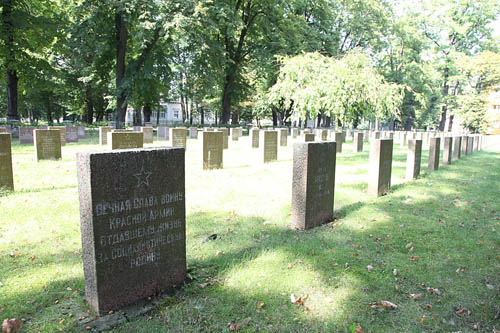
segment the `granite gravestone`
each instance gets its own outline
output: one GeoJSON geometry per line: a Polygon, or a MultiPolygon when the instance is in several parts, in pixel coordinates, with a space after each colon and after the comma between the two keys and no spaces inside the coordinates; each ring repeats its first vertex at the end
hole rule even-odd
{"type": "Polygon", "coordinates": [[[315,134],[311,133],[304,133],[304,142],[311,142],[315,141],[315,134]]]}
{"type": "Polygon", "coordinates": [[[257,128],[253,128],[250,130],[252,143],[252,148],[259,148],[259,140],[260,130],[257,128]]]}
{"type": "Polygon", "coordinates": [[[86,137],[86,133],[85,128],[84,126],[79,126],[78,125],[77,130],[78,139],[84,139],[86,137]]]}
{"type": "Polygon", "coordinates": [[[311,129],[307,128],[306,127],[303,131],[304,134],[311,134],[312,133],[311,129]]]}
{"type": "Polygon", "coordinates": [[[463,156],[467,155],[468,140],[468,136],[462,136],[461,151],[461,156],[463,156]]]}
{"type": "Polygon", "coordinates": [[[343,145],[342,138],[342,132],[334,132],[334,140],[336,143],[336,153],[342,153],[342,143],[343,145]]]}
{"type": "Polygon", "coordinates": [[[323,142],[319,143],[294,143],[293,168],[292,195],[292,226],[302,230],[310,229],[333,220],[335,176],[336,156],[336,144],[333,142],[323,142]]]}
{"type": "Polygon", "coordinates": [[[127,150],[112,152],[86,152],[77,154],[77,165],[82,243],[82,252],[85,281],[85,292],[87,301],[97,313],[102,314],[117,310],[125,306],[169,288],[183,283],[186,271],[185,218],[185,175],[184,150],[171,148],[127,150]]]}
{"type": "Polygon", "coordinates": [[[479,139],[480,139],[479,135],[474,135],[473,140],[474,140],[473,143],[473,152],[474,152],[478,151],[479,147],[479,139]]]}
{"type": "Polygon", "coordinates": [[[410,139],[408,142],[408,150],[405,180],[411,180],[415,179],[419,176],[420,172],[421,162],[422,144],[422,140],[418,140],[410,139]]]}
{"type": "Polygon", "coordinates": [[[19,143],[22,144],[32,144],[34,143],[34,139],[33,134],[34,129],[33,127],[25,126],[20,126],[19,129],[19,143]]]}
{"type": "Polygon", "coordinates": [[[454,136],[454,141],[453,158],[456,159],[460,159],[461,155],[461,154],[462,136],[457,136],[455,138],[454,136]]]}
{"type": "Polygon", "coordinates": [[[376,140],[381,138],[381,132],[379,131],[376,131],[372,132],[372,134],[371,139],[376,140]]]}
{"type": "Polygon", "coordinates": [[[112,150],[121,149],[131,149],[142,148],[144,143],[144,137],[143,139],[144,134],[141,130],[141,132],[121,130],[114,130],[108,133],[108,137],[107,140],[108,144],[108,148],[112,150]]]}
{"type": "Polygon", "coordinates": [[[240,134],[239,128],[231,128],[231,135],[232,141],[237,141],[239,140],[240,134]]]}
{"type": "Polygon", "coordinates": [[[61,146],[65,146],[66,142],[66,129],[65,127],[55,126],[49,126],[48,128],[51,130],[58,130],[60,135],[60,144],[61,146]]]}
{"type": "Polygon", "coordinates": [[[280,146],[287,146],[288,129],[279,129],[280,137],[280,146]]]}
{"type": "Polygon", "coordinates": [[[4,127],[0,127],[0,133],[7,133],[7,129],[4,127]]]}
{"type": "Polygon", "coordinates": [[[271,130],[267,131],[263,131],[263,141],[264,145],[263,150],[264,156],[264,163],[275,161],[277,160],[278,144],[278,131],[274,130],[271,130]]]}
{"type": "Polygon", "coordinates": [[[14,191],[13,173],[12,164],[11,141],[11,134],[7,133],[0,133],[0,191],[14,191]]]}
{"type": "Polygon", "coordinates": [[[451,164],[452,160],[452,150],[453,146],[452,144],[453,142],[451,137],[445,137],[444,139],[443,158],[443,164],[451,164]]]}
{"type": "Polygon", "coordinates": [[[203,131],[212,132],[216,130],[213,128],[205,128],[205,130],[203,131]]]}
{"type": "Polygon", "coordinates": [[[169,140],[169,131],[168,127],[164,126],[158,126],[157,131],[157,136],[158,140],[169,140]]]}
{"type": "Polygon", "coordinates": [[[392,165],[393,145],[393,140],[385,139],[373,139],[370,145],[368,189],[368,195],[379,196],[383,195],[389,191],[391,184],[392,165]]]}
{"type": "Polygon", "coordinates": [[[102,126],[100,127],[99,128],[99,143],[102,145],[107,145],[107,134],[113,130],[113,128],[109,126],[102,126]]]}
{"type": "Polygon", "coordinates": [[[440,148],[440,142],[441,138],[437,137],[434,137],[430,139],[429,144],[429,148],[428,169],[430,170],[438,170],[439,166],[440,148]]]}
{"type": "Polygon", "coordinates": [[[68,143],[78,142],[78,128],[73,126],[67,126],[69,127],[65,127],[66,135],[66,137],[65,138],[68,143]]]}
{"type": "Polygon", "coordinates": [[[229,130],[226,128],[220,128],[216,131],[219,131],[223,133],[223,149],[228,149],[228,136],[229,130]]]}
{"type": "Polygon", "coordinates": [[[467,141],[467,155],[468,155],[472,154],[473,150],[473,143],[474,139],[473,136],[468,136],[467,141]]]}
{"type": "Polygon", "coordinates": [[[324,129],[320,129],[322,130],[319,130],[319,134],[320,134],[321,141],[328,141],[328,130],[324,129]]]}
{"type": "Polygon", "coordinates": [[[295,139],[299,136],[299,129],[297,128],[292,128],[292,138],[295,139]]]}
{"type": "MultiPolygon", "coordinates": [[[[154,142],[154,131],[153,127],[141,127],[139,131],[143,133],[143,143],[146,144],[146,143],[149,144],[154,142]]],[[[136,147],[139,148],[141,147],[136,147]]]]}
{"type": "Polygon", "coordinates": [[[223,132],[215,131],[210,132],[206,131],[208,132],[203,132],[203,169],[219,169],[223,168],[223,140],[224,134],[223,132]]]}
{"type": "Polygon", "coordinates": [[[178,147],[186,149],[187,147],[187,131],[183,128],[171,128],[172,147],[178,147]]]}
{"type": "Polygon", "coordinates": [[[197,127],[190,127],[189,130],[189,135],[190,139],[198,139],[198,131],[197,127]]]}
{"type": "Polygon", "coordinates": [[[46,130],[38,130],[38,129],[33,132],[35,133],[34,138],[35,153],[37,161],[44,160],[56,160],[61,158],[61,135],[59,130],[54,130],[50,129],[46,130]]]}
{"type": "Polygon", "coordinates": [[[356,152],[362,152],[363,150],[363,132],[355,132],[354,134],[353,147],[353,151],[356,152]]]}

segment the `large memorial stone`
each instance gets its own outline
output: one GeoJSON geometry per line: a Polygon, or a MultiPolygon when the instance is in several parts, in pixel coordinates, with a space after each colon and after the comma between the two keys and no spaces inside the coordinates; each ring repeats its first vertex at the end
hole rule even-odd
{"type": "Polygon", "coordinates": [[[257,128],[253,128],[250,130],[252,143],[252,148],[259,148],[259,140],[260,130],[257,128]]]}
{"type": "Polygon", "coordinates": [[[438,170],[439,166],[440,152],[440,142],[441,138],[437,137],[434,137],[430,139],[429,146],[428,170],[438,170]]]}
{"type": "Polygon", "coordinates": [[[189,130],[189,135],[190,139],[198,139],[198,128],[196,127],[190,127],[189,130]]]}
{"type": "Polygon", "coordinates": [[[333,220],[336,155],[336,144],[333,142],[323,142],[319,143],[294,143],[293,168],[292,197],[292,226],[302,230],[310,229],[333,220]]]}
{"type": "Polygon", "coordinates": [[[336,153],[342,153],[342,147],[343,143],[342,138],[343,135],[342,132],[336,132],[332,133],[334,136],[334,140],[336,143],[336,153]]]}
{"type": "Polygon", "coordinates": [[[158,126],[157,131],[157,136],[158,140],[169,140],[169,128],[165,126],[158,126]]]}
{"type": "Polygon", "coordinates": [[[7,133],[0,133],[0,191],[14,191],[13,172],[12,164],[11,141],[11,134],[7,133]]]}
{"type": "Polygon", "coordinates": [[[107,145],[107,134],[113,130],[114,129],[110,126],[102,126],[100,127],[99,128],[99,143],[102,145],[107,145]]]}
{"type": "Polygon", "coordinates": [[[78,142],[78,128],[73,126],[67,126],[69,127],[65,127],[66,135],[66,142],[70,143],[77,142],[78,142]]]}
{"type": "Polygon", "coordinates": [[[183,128],[171,128],[172,147],[178,147],[186,149],[187,147],[187,139],[186,130],[183,128]]]}
{"type": "MultiPolygon", "coordinates": [[[[153,127],[141,127],[139,131],[143,133],[143,142],[144,144],[148,143],[153,143],[154,141],[154,131],[153,127]]],[[[140,148],[139,146],[138,148],[140,148]]]]}
{"type": "Polygon", "coordinates": [[[84,139],[86,137],[86,133],[85,128],[84,126],[78,126],[77,125],[78,139],[84,139]]]}
{"type": "Polygon", "coordinates": [[[87,301],[98,314],[105,314],[172,287],[183,283],[186,272],[185,215],[185,177],[184,150],[169,148],[148,149],[108,152],[77,153],[77,164],[80,210],[83,264],[85,280],[85,293],[87,301]]]}
{"type": "Polygon", "coordinates": [[[228,141],[229,134],[228,136],[229,130],[226,128],[220,128],[216,130],[219,131],[223,133],[223,149],[228,149],[228,141]]]}
{"type": "Polygon", "coordinates": [[[219,131],[212,132],[203,132],[203,169],[219,169],[223,168],[223,141],[224,133],[219,131]]]}
{"type": "Polygon", "coordinates": [[[297,128],[293,128],[291,129],[292,137],[293,139],[297,138],[299,135],[299,129],[297,128]]]}
{"type": "Polygon", "coordinates": [[[311,142],[315,141],[315,134],[311,133],[304,133],[304,142],[311,142]]]}
{"type": "Polygon", "coordinates": [[[362,152],[363,150],[363,132],[355,132],[354,134],[353,147],[353,151],[356,152],[362,152]]]}
{"type": "Polygon", "coordinates": [[[264,145],[263,149],[264,155],[264,163],[275,161],[277,160],[278,146],[278,131],[274,130],[270,130],[266,131],[263,131],[263,141],[264,145]]]}
{"type": "Polygon", "coordinates": [[[280,129],[279,128],[280,138],[280,146],[287,146],[288,129],[282,129],[284,128],[280,129]]]}
{"type": "Polygon", "coordinates": [[[408,150],[405,180],[411,180],[415,179],[420,175],[421,160],[422,144],[422,140],[409,139],[408,144],[408,150]]]}
{"type": "Polygon", "coordinates": [[[393,145],[393,140],[383,139],[375,139],[371,141],[370,147],[368,184],[368,195],[380,196],[383,195],[389,191],[391,184],[392,165],[393,145]]]}
{"type": "Polygon", "coordinates": [[[142,148],[144,143],[144,133],[142,132],[131,131],[121,130],[114,130],[108,133],[108,137],[107,140],[108,144],[108,148],[112,150],[121,149],[131,149],[142,148]]]}
{"type": "Polygon", "coordinates": [[[460,159],[461,155],[461,154],[462,136],[455,136],[454,139],[454,140],[453,159],[460,159]]]}
{"type": "Polygon", "coordinates": [[[443,163],[444,165],[451,164],[452,160],[453,148],[453,144],[452,146],[453,141],[452,137],[446,137],[444,138],[443,157],[443,163]]]}
{"type": "Polygon", "coordinates": [[[56,126],[49,126],[48,128],[52,130],[59,130],[59,131],[60,137],[61,135],[60,142],[61,146],[65,146],[66,142],[66,127],[56,126]]]}
{"type": "Polygon", "coordinates": [[[464,156],[468,154],[467,150],[468,144],[468,136],[462,136],[461,151],[461,156],[464,156]]]}
{"type": "Polygon", "coordinates": [[[49,130],[40,130],[38,129],[33,132],[35,133],[34,140],[35,153],[37,161],[44,160],[56,160],[61,158],[61,135],[59,130],[47,129],[49,130]]]}
{"type": "Polygon", "coordinates": [[[22,144],[32,144],[34,143],[34,139],[33,134],[34,128],[29,126],[20,126],[19,129],[19,143],[22,144]]]}

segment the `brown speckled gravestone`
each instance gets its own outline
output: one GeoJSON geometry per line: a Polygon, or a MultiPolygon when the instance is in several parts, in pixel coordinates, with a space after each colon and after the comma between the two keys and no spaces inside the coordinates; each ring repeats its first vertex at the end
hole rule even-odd
{"type": "Polygon", "coordinates": [[[164,126],[158,126],[157,132],[157,136],[158,140],[169,140],[169,131],[168,127],[164,126]]]}
{"type": "Polygon", "coordinates": [[[78,138],[79,139],[84,139],[86,136],[86,131],[84,126],[77,126],[78,138]]]}
{"type": "Polygon", "coordinates": [[[336,156],[336,146],[335,142],[323,142],[319,143],[294,143],[293,166],[292,197],[292,226],[302,230],[310,229],[333,220],[335,176],[336,156]]]}
{"type": "Polygon", "coordinates": [[[66,142],[70,143],[74,142],[78,142],[78,128],[74,126],[67,126],[69,127],[65,127],[66,137],[65,136],[66,142]]]}
{"type": "Polygon", "coordinates": [[[304,133],[304,142],[314,142],[315,140],[315,134],[311,133],[304,133]]]}
{"type": "Polygon", "coordinates": [[[389,191],[391,184],[392,165],[393,145],[393,140],[387,139],[372,139],[370,146],[369,166],[368,181],[368,195],[379,196],[383,195],[389,191]]]}
{"type": "Polygon", "coordinates": [[[210,132],[206,131],[208,132],[203,132],[203,169],[219,169],[223,168],[223,140],[224,134],[223,132],[215,131],[210,132]]]}
{"type": "Polygon", "coordinates": [[[270,130],[268,131],[263,131],[263,143],[264,163],[275,161],[277,160],[278,144],[278,131],[274,130],[270,130]]]}
{"type": "Polygon", "coordinates": [[[356,152],[362,152],[363,150],[363,132],[356,132],[354,133],[353,146],[353,151],[356,152]]]}
{"type": "Polygon", "coordinates": [[[60,144],[61,146],[65,146],[66,142],[66,127],[58,126],[49,126],[48,128],[51,130],[56,130],[60,131],[59,133],[61,138],[60,139],[60,144]]]}
{"type": "Polygon", "coordinates": [[[456,136],[455,138],[454,136],[454,141],[453,158],[456,159],[460,159],[461,157],[461,153],[462,137],[460,136],[456,136]]]}
{"type": "Polygon", "coordinates": [[[82,244],[82,252],[85,281],[85,292],[87,301],[98,314],[105,314],[172,287],[183,283],[186,271],[185,220],[185,175],[184,150],[176,148],[152,148],[148,149],[126,150],[111,152],[86,152],[77,154],[77,164],[82,244]]]}
{"type": "Polygon", "coordinates": [[[0,191],[14,191],[13,173],[12,164],[11,141],[11,134],[7,133],[0,133],[0,191]]]}
{"type": "Polygon", "coordinates": [[[110,126],[102,126],[100,127],[99,128],[99,143],[102,145],[107,145],[107,134],[113,130],[114,129],[110,126]]]}
{"type": "Polygon", "coordinates": [[[143,133],[143,142],[144,144],[148,143],[153,143],[154,141],[154,131],[153,127],[141,127],[139,131],[143,133]]]}
{"type": "Polygon", "coordinates": [[[186,129],[182,128],[171,128],[171,133],[172,147],[177,147],[186,149],[187,139],[187,133],[186,129]]]}
{"type": "Polygon", "coordinates": [[[259,144],[260,130],[257,128],[253,128],[250,130],[252,143],[252,148],[259,148],[259,144]]]}
{"type": "Polygon", "coordinates": [[[453,150],[452,152],[453,144],[452,146],[453,140],[452,142],[452,137],[446,137],[444,138],[443,157],[443,164],[451,164],[452,160],[452,156],[453,150]]]}
{"type": "Polygon", "coordinates": [[[421,160],[422,144],[422,140],[418,140],[410,139],[408,142],[408,150],[406,167],[406,171],[405,180],[411,180],[415,179],[420,175],[421,160]]]}
{"type": "Polygon", "coordinates": [[[428,169],[431,170],[438,170],[439,166],[440,148],[440,142],[441,138],[437,137],[432,137],[429,142],[429,148],[428,169]]]}
{"type": "Polygon", "coordinates": [[[281,128],[280,130],[279,128],[280,138],[280,146],[287,146],[288,129],[285,129],[281,128]]]}
{"type": "Polygon", "coordinates": [[[38,129],[33,132],[35,133],[34,138],[35,153],[37,161],[44,160],[56,160],[61,158],[61,138],[60,131],[51,129],[47,130],[38,130],[38,129]]]}
{"type": "Polygon", "coordinates": [[[107,141],[108,143],[108,148],[112,150],[119,149],[129,149],[142,148],[144,143],[143,132],[139,132],[122,130],[114,130],[106,135],[108,135],[107,141]]]}
{"type": "Polygon", "coordinates": [[[33,135],[34,128],[29,126],[20,126],[19,129],[19,143],[22,144],[32,144],[34,143],[34,139],[33,135]]]}
{"type": "Polygon", "coordinates": [[[219,131],[223,133],[223,149],[228,149],[228,136],[229,130],[226,128],[220,128],[216,130],[219,131]]]}

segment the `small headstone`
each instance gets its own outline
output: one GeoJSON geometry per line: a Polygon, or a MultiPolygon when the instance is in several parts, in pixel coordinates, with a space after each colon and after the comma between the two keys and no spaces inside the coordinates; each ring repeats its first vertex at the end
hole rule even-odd
{"type": "Polygon", "coordinates": [[[314,142],[315,140],[315,134],[311,133],[304,133],[304,142],[314,142]]]}
{"type": "Polygon", "coordinates": [[[342,138],[342,132],[334,132],[334,140],[336,143],[336,153],[342,153],[342,143],[343,145],[342,138]]]}
{"type": "Polygon", "coordinates": [[[226,128],[220,128],[216,130],[219,131],[223,133],[223,149],[228,149],[228,136],[229,130],[226,128]]]}
{"type": "Polygon", "coordinates": [[[85,281],[85,293],[87,301],[98,314],[106,314],[175,286],[183,283],[186,272],[185,193],[185,176],[184,149],[157,148],[110,152],[86,152],[77,154],[77,164],[82,244],[82,252],[85,281]]]}
{"type": "Polygon", "coordinates": [[[373,133],[372,131],[372,135],[371,139],[372,139],[376,140],[381,138],[381,132],[379,131],[374,131],[373,133]]]}
{"type": "Polygon", "coordinates": [[[114,130],[108,133],[108,137],[107,140],[108,144],[108,148],[112,150],[121,149],[131,149],[142,148],[144,143],[144,133],[142,132],[131,131],[121,130],[114,130]]]}
{"type": "Polygon", "coordinates": [[[187,139],[187,134],[186,136],[187,131],[183,128],[171,128],[171,133],[172,147],[178,147],[186,149],[187,147],[187,143],[186,145],[187,139]]]}
{"type": "Polygon", "coordinates": [[[469,155],[473,153],[473,148],[474,140],[473,136],[468,136],[467,143],[467,154],[469,155]]]}
{"type": "Polygon", "coordinates": [[[312,133],[311,129],[307,128],[306,127],[303,131],[304,134],[308,134],[312,133]]]}
{"type": "Polygon", "coordinates": [[[464,156],[468,154],[467,148],[468,146],[468,136],[462,136],[461,151],[461,156],[464,156]]]}
{"type": "Polygon", "coordinates": [[[370,132],[371,131],[365,130],[363,132],[363,138],[364,142],[369,142],[370,136],[371,135],[370,132]]]}
{"type": "Polygon", "coordinates": [[[4,127],[0,127],[0,133],[7,133],[7,129],[4,127]]]}
{"type": "Polygon", "coordinates": [[[461,155],[461,154],[462,136],[455,136],[454,139],[454,140],[453,159],[460,159],[461,155]]]}
{"type": "Polygon", "coordinates": [[[141,127],[140,130],[143,134],[143,136],[144,144],[148,143],[149,144],[154,142],[154,131],[153,127],[141,127]]]}
{"type": "Polygon", "coordinates": [[[260,130],[257,128],[253,128],[250,130],[252,143],[252,148],[259,148],[259,140],[260,130]]]}
{"type": "Polygon", "coordinates": [[[141,130],[141,126],[133,126],[133,131],[140,132],[141,130]]]}
{"type": "Polygon", "coordinates": [[[406,169],[406,175],[405,180],[411,180],[415,179],[420,175],[421,160],[422,144],[422,140],[409,139],[408,142],[408,151],[406,169]]]}
{"type": "Polygon", "coordinates": [[[434,137],[430,139],[429,146],[428,170],[438,170],[439,166],[440,148],[440,142],[441,138],[437,137],[434,137]]]}
{"type": "Polygon", "coordinates": [[[346,141],[346,131],[341,131],[342,137],[342,143],[345,143],[346,141]]]}
{"type": "Polygon", "coordinates": [[[198,128],[196,127],[190,127],[189,130],[189,135],[190,139],[198,139],[198,128]]]}
{"type": "Polygon", "coordinates": [[[298,137],[299,135],[299,129],[297,128],[293,128],[291,129],[292,133],[292,138],[294,139],[298,137]]]}
{"type": "Polygon", "coordinates": [[[363,132],[355,132],[354,134],[353,147],[353,151],[356,152],[362,152],[363,150],[363,132]]]}
{"type": "Polygon", "coordinates": [[[223,168],[223,141],[224,133],[219,131],[208,131],[203,133],[203,169],[219,169],[223,168]]]}
{"type": "Polygon", "coordinates": [[[216,130],[213,128],[205,128],[205,131],[212,132],[216,130]]]}
{"type": "Polygon", "coordinates": [[[231,135],[232,141],[237,141],[239,140],[240,134],[239,128],[231,128],[231,135]]]}
{"type": "Polygon", "coordinates": [[[99,128],[99,141],[100,145],[107,145],[107,134],[113,130],[114,129],[110,126],[102,126],[100,127],[99,128]]]}
{"type": "Polygon", "coordinates": [[[264,140],[263,138],[264,144],[264,163],[275,161],[277,160],[278,144],[278,131],[274,130],[268,130],[270,131],[265,131],[263,132],[264,140]]]}
{"type": "Polygon", "coordinates": [[[34,139],[33,134],[34,129],[33,127],[25,126],[20,126],[19,129],[19,140],[20,144],[32,144],[34,143],[34,139]]]}
{"type": "Polygon", "coordinates": [[[11,141],[11,134],[7,133],[0,133],[0,191],[14,191],[13,173],[12,164],[11,141]]]}
{"type": "Polygon", "coordinates": [[[84,126],[78,126],[77,129],[78,135],[78,139],[84,139],[86,137],[86,133],[85,128],[84,126]]]}
{"type": "Polygon", "coordinates": [[[479,135],[474,135],[473,140],[474,140],[473,147],[473,152],[475,152],[479,150],[479,139],[480,139],[479,135]]]}
{"type": "Polygon", "coordinates": [[[74,126],[67,126],[69,127],[65,127],[66,135],[66,142],[70,143],[77,142],[78,142],[78,128],[74,126]]]}
{"type": "Polygon", "coordinates": [[[49,126],[49,129],[54,130],[59,130],[61,146],[65,146],[66,142],[66,127],[56,126],[49,126]]]}
{"type": "Polygon", "coordinates": [[[158,140],[169,140],[169,131],[168,127],[164,126],[158,126],[157,131],[157,136],[158,140]]]}
{"type": "Polygon", "coordinates": [[[393,140],[383,139],[375,139],[371,141],[370,147],[368,184],[368,195],[379,196],[383,195],[389,191],[391,184],[392,165],[393,145],[393,140]]]}
{"type": "Polygon", "coordinates": [[[38,129],[33,132],[35,133],[34,140],[35,153],[37,161],[44,160],[56,160],[61,158],[61,131],[57,130],[50,129],[46,130],[38,130],[38,129]]]}
{"type": "Polygon", "coordinates": [[[451,164],[452,160],[452,156],[453,150],[452,152],[453,147],[452,142],[453,144],[452,137],[446,137],[444,138],[443,157],[443,164],[451,164]]]}
{"type": "Polygon", "coordinates": [[[328,141],[328,130],[324,129],[320,129],[319,131],[320,133],[321,141],[328,141]]]}
{"type": "Polygon", "coordinates": [[[294,143],[293,168],[292,197],[292,226],[302,230],[310,229],[333,220],[335,176],[336,156],[336,144],[333,142],[324,142],[320,143],[294,143]]]}
{"type": "Polygon", "coordinates": [[[281,128],[280,130],[279,128],[280,138],[280,146],[287,146],[287,144],[288,130],[286,129],[281,128]]]}

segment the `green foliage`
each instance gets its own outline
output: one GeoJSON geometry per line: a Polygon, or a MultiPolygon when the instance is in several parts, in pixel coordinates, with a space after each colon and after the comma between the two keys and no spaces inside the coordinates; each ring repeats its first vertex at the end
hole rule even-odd
{"type": "Polygon", "coordinates": [[[486,104],[484,100],[484,97],[476,93],[471,93],[464,95],[458,96],[457,101],[457,107],[456,112],[462,120],[462,125],[473,133],[484,133],[487,127],[486,112],[486,104]]]}

